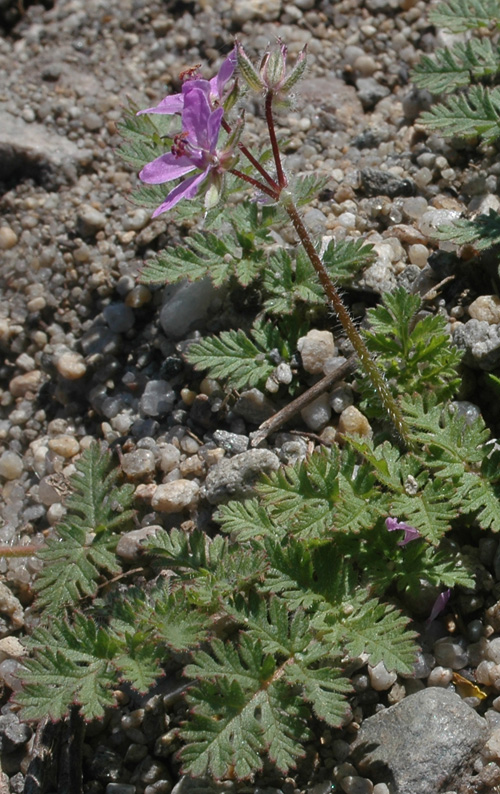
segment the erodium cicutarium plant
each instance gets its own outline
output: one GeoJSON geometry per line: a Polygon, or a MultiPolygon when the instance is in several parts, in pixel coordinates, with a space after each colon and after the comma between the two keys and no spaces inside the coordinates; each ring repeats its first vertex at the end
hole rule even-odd
{"type": "Polygon", "coordinates": [[[205,208],[210,209],[220,201],[224,186],[224,174],[232,174],[253,187],[259,200],[278,203],[284,209],[319,279],[324,292],[355,351],[361,365],[369,379],[401,440],[408,444],[408,430],[399,406],[387,385],[384,376],[370,354],[330,276],[327,271],[299,214],[287,174],[284,169],[275,126],[275,110],[289,105],[292,90],[303,75],[306,67],[306,49],[302,49],[291,71],[287,67],[287,46],[279,39],[277,47],[266,52],[258,69],[253,65],[240,42],[236,42],[234,49],[225,60],[217,76],[209,81],[202,79],[196,69],[186,71],[181,93],[166,98],[155,107],[139,113],[174,114],[180,115],[181,131],[174,136],[171,150],[145,166],[138,176],[147,184],[164,184],[193,173],[173,188],[152,215],[156,216],[167,211],[184,199],[191,199],[203,190],[205,208]],[[244,128],[244,115],[239,115],[234,122],[229,117],[229,112],[238,100],[238,83],[229,86],[236,66],[245,87],[261,95],[265,106],[265,115],[274,168],[274,173],[255,158],[241,140],[244,128]],[[253,166],[255,173],[251,174],[238,169],[238,161],[244,158],[253,166]]]}

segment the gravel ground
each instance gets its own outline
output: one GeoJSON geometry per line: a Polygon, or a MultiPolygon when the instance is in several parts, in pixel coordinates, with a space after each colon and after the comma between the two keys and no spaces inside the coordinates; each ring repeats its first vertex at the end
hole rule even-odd
{"type": "MultiPolygon", "coordinates": [[[[151,507],[145,523],[172,526],[192,518],[203,523],[236,470],[240,490],[250,474],[304,456],[314,441],[282,432],[270,438],[267,449],[249,449],[249,434],[264,417],[273,395],[248,395],[238,409],[225,410],[218,385],[193,373],[181,356],[187,342],[201,330],[216,329],[239,308],[209,285],[156,291],[137,284],[136,275],[145,257],[179,235],[165,215],[154,221],[128,200],[137,176],[116,157],[117,131],[127,96],[141,108],[157,103],[185,67],[201,62],[215,71],[237,35],[254,57],[279,35],[294,56],[308,42],[309,69],[294,109],[281,116],[288,142],[286,168],[296,171],[319,170],[329,175],[328,187],[305,215],[314,232],[339,238],[365,236],[376,248],[378,258],[349,293],[358,314],[383,291],[402,284],[424,296],[448,275],[447,244],[438,249],[431,235],[438,224],[463,214],[498,206],[500,163],[494,146],[481,153],[424,133],[415,119],[431,98],[410,86],[407,74],[422,52],[432,52],[445,35],[427,24],[428,3],[418,0],[295,0],[201,0],[191,3],[138,0],[66,0],[24,7],[0,1],[0,71],[1,302],[0,345],[5,358],[0,367],[0,414],[1,545],[42,543],[46,533],[64,514],[65,484],[80,453],[96,438],[122,447],[124,471],[137,488],[137,498],[151,507]]],[[[392,790],[348,762],[349,744],[366,715],[403,701],[406,693],[451,685],[453,670],[466,668],[500,694],[499,608],[500,558],[497,539],[485,536],[475,551],[483,576],[479,592],[463,596],[464,628],[458,637],[448,620],[428,642],[413,680],[396,680],[380,669],[356,672],[353,722],[340,732],[322,731],[296,776],[281,780],[268,776],[260,787],[221,783],[217,791],[327,794],[334,780],[348,794],[387,794],[392,790]]],[[[177,703],[174,683],[168,679],[140,702],[128,696],[105,725],[91,727],[84,744],[85,790],[89,794],[169,794],[211,790],[208,783],[180,779],[173,757],[177,703]]],[[[482,390],[482,376],[500,363],[500,306],[491,283],[465,271],[438,291],[430,304],[447,316],[455,342],[466,350],[468,412],[476,412],[475,402],[494,425],[499,420],[496,404],[482,390]]],[[[18,652],[13,641],[30,623],[31,584],[40,564],[30,559],[0,559],[0,643],[0,672],[8,696],[18,652]]],[[[6,755],[0,792],[22,792],[33,747],[30,728],[18,724],[7,703],[2,710],[0,733],[6,755]]],[[[491,741],[500,725],[500,697],[493,697],[485,713],[489,742],[487,753],[472,743],[474,773],[471,791],[494,790],[500,780],[500,740],[491,741]]],[[[349,387],[302,416],[304,430],[310,433],[353,420],[349,387]]],[[[251,143],[259,137],[263,124],[255,106],[248,107],[246,131],[251,143]]]]}

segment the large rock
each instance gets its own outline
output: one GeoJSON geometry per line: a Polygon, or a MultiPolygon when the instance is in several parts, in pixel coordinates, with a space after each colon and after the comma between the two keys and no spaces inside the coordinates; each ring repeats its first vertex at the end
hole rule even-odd
{"type": "Polygon", "coordinates": [[[364,721],[352,749],[351,755],[360,772],[370,777],[373,781],[386,783],[393,794],[436,794],[450,790],[463,794],[468,790],[469,770],[488,737],[489,730],[486,722],[454,692],[436,687],[429,687],[406,698],[396,705],[378,713],[364,721]]]}
{"type": "Polygon", "coordinates": [[[278,457],[272,451],[253,449],[236,455],[231,458],[225,459],[210,469],[205,482],[205,491],[206,497],[211,504],[217,504],[226,502],[230,499],[241,499],[252,495],[254,485],[260,474],[275,471],[280,465],[278,457]]]}
{"type": "Polygon", "coordinates": [[[48,190],[53,190],[62,185],[76,181],[79,166],[87,155],[79,149],[75,143],[53,132],[48,131],[45,127],[37,123],[29,123],[5,111],[0,111],[0,180],[5,182],[11,180],[20,181],[27,178],[33,178],[48,190]]]}

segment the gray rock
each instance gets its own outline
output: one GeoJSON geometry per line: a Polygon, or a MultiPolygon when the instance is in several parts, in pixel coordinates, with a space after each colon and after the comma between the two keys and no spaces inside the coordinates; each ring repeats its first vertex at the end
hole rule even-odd
{"type": "Polygon", "coordinates": [[[241,393],[234,407],[234,411],[248,422],[254,424],[259,425],[275,413],[275,406],[260,390],[253,388],[241,393]]]}
{"type": "Polygon", "coordinates": [[[411,179],[401,179],[385,171],[371,167],[361,168],[360,175],[361,187],[366,196],[374,196],[385,195],[392,198],[398,196],[413,196],[416,190],[415,185],[411,179]]]}
{"type": "Polygon", "coordinates": [[[98,354],[113,354],[119,350],[121,341],[120,336],[104,325],[95,324],[81,337],[80,344],[84,355],[87,356],[98,354]]]}
{"type": "Polygon", "coordinates": [[[106,216],[90,204],[82,204],[78,211],[77,218],[77,232],[83,237],[88,237],[93,236],[99,231],[105,228],[106,220],[106,216]]]}
{"type": "Polygon", "coordinates": [[[388,87],[381,85],[374,77],[361,77],[356,80],[356,85],[358,96],[363,106],[364,110],[372,110],[380,100],[386,97],[391,93],[388,87]]]}
{"type": "Polygon", "coordinates": [[[169,382],[164,380],[151,380],[146,386],[140,401],[140,410],[146,416],[160,416],[164,415],[170,411],[175,402],[176,395],[169,382]]]}
{"type": "Polygon", "coordinates": [[[59,136],[38,123],[29,123],[5,111],[0,111],[0,180],[32,178],[40,182],[45,189],[54,190],[63,185],[75,182],[82,155],[76,144],[65,137],[59,136]]]}
{"type": "Polygon", "coordinates": [[[223,430],[216,430],[213,435],[213,440],[217,445],[233,455],[242,453],[248,449],[250,439],[244,435],[233,433],[223,430]]]}
{"type": "Polygon", "coordinates": [[[406,698],[396,705],[378,713],[364,721],[357,738],[352,747],[351,755],[360,773],[368,775],[374,782],[386,782],[394,794],[436,794],[451,789],[465,793],[467,784],[467,773],[488,736],[487,722],[475,712],[454,692],[440,688],[430,687],[406,698]]]}
{"type": "Polygon", "coordinates": [[[6,752],[13,751],[22,747],[28,742],[32,734],[31,728],[25,723],[21,723],[16,714],[10,713],[0,716],[0,745],[2,752],[6,752]]]}
{"type": "Polygon", "coordinates": [[[211,304],[217,292],[210,278],[205,278],[198,281],[175,284],[165,289],[164,303],[160,313],[160,323],[165,334],[174,339],[183,338],[189,330],[206,317],[211,304]]]}
{"type": "Polygon", "coordinates": [[[139,558],[142,550],[142,542],[155,535],[161,528],[159,525],[149,525],[138,529],[129,531],[120,536],[116,549],[116,554],[126,561],[130,562],[139,558]]]}
{"type": "Polygon", "coordinates": [[[205,483],[205,496],[211,504],[223,503],[233,498],[245,498],[252,494],[254,485],[260,474],[264,472],[275,471],[280,466],[278,457],[268,450],[261,450],[255,449],[244,452],[229,459],[223,459],[209,471],[205,483]]]}
{"type": "Polygon", "coordinates": [[[453,329],[453,340],[459,349],[465,350],[464,361],[467,365],[487,371],[493,370],[500,361],[500,325],[492,325],[484,321],[472,319],[465,324],[457,323],[453,329]]]}
{"type": "Polygon", "coordinates": [[[128,306],[122,303],[111,303],[103,311],[104,318],[109,327],[113,332],[120,333],[124,333],[128,331],[133,327],[135,320],[135,316],[133,310],[128,306]]]}

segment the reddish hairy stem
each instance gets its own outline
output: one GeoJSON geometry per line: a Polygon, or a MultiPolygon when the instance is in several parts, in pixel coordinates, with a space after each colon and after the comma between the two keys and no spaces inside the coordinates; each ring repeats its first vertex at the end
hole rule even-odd
{"type": "Polygon", "coordinates": [[[392,422],[402,440],[408,445],[409,430],[400,408],[389,388],[383,374],[369,352],[347,309],[342,300],[317,252],[294,204],[291,197],[285,199],[282,203],[319,278],[324,291],[344,329],[344,330],[356,353],[365,372],[368,376],[392,422]]]}
{"type": "MultiPolygon", "coordinates": [[[[244,144],[238,143],[237,145],[239,149],[255,168],[274,190],[278,190],[278,185],[276,182],[266,170],[251,153],[244,144]]],[[[230,125],[223,118],[222,125],[225,131],[229,134],[232,132],[230,125]]]]}
{"type": "Polygon", "coordinates": [[[276,136],[274,121],[272,110],[272,103],[274,94],[271,90],[266,94],[265,107],[266,121],[268,128],[273,155],[278,179],[278,186],[282,189],[288,185],[287,180],[283,171],[280,152],[276,136]]]}
{"type": "Polygon", "coordinates": [[[277,193],[277,190],[273,190],[252,177],[238,170],[233,168],[229,172],[248,183],[259,190],[265,193],[269,196],[276,201],[279,197],[279,193],[277,193]]]}

